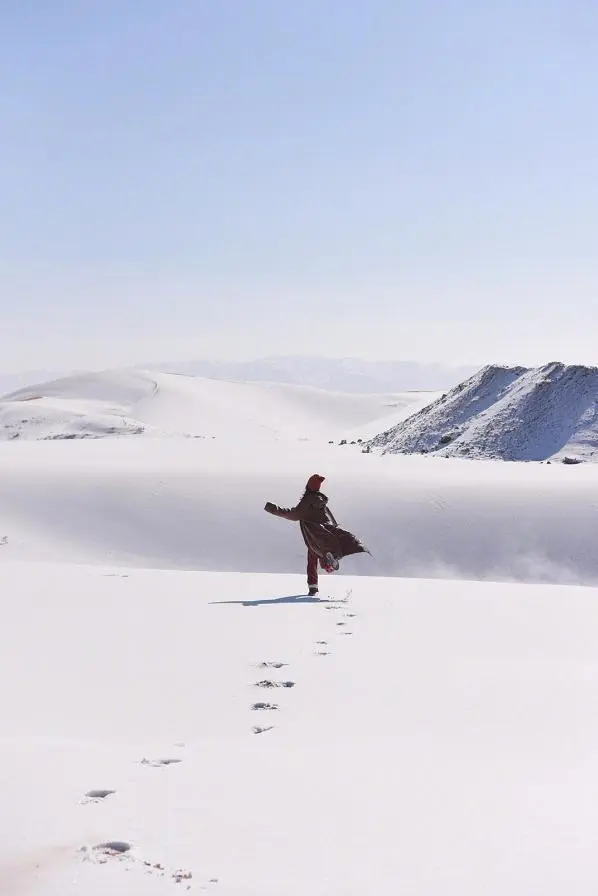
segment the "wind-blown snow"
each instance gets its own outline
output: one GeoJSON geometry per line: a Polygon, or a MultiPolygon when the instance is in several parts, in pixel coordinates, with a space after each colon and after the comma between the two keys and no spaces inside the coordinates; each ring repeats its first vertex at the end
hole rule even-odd
{"type": "Polygon", "coordinates": [[[346,559],[342,568],[354,574],[448,577],[598,583],[598,553],[594,547],[598,522],[598,468],[594,465],[513,465],[428,458],[365,455],[351,448],[295,442],[153,439],[105,440],[64,442],[13,442],[0,444],[0,535],[9,539],[0,549],[0,559],[55,560],[201,570],[279,572],[304,569],[305,549],[297,526],[263,512],[266,499],[288,506],[296,502],[310,473],[318,471],[327,476],[325,489],[338,522],[359,535],[374,554],[346,559]]]}
{"type": "Polygon", "coordinates": [[[481,457],[517,461],[544,460],[548,458],[598,459],[598,368],[552,363],[536,369],[487,367],[428,406],[374,438],[369,444],[388,453],[438,453],[446,457],[481,457]]]}

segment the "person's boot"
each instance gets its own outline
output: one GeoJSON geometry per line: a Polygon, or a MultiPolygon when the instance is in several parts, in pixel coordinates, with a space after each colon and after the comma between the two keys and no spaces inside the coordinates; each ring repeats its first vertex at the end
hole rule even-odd
{"type": "Polygon", "coordinates": [[[318,587],[314,585],[310,585],[309,588],[308,595],[310,596],[314,596],[318,594],[318,587]]]}
{"type": "Polygon", "coordinates": [[[340,565],[338,560],[331,552],[327,552],[324,556],[320,562],[323,569],[327,572],[333,572],[338,571],[340,565]]]}

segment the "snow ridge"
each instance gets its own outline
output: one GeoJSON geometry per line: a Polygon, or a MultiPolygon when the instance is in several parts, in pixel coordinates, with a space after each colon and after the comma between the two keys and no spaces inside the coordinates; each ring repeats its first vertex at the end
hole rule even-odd
{"type": "Polygon", "coordinates": [[[369,442],[372,448],[382,449],[382,453],[434,453],[447,457],[490,458],[514,461],[541,461],[549,458],[581,460],[598,460],[598,368],[552,362],[537,368],[488,366],[430,405],[369,442]]]}

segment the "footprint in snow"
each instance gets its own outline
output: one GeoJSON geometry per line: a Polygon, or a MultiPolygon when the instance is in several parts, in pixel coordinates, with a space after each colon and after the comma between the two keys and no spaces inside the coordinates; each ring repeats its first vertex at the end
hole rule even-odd
{"type": "MultiPolygon", "coordinates": [[[[191,889],[192,872],[186,869],[170,868],[158,862],[152,862],[142,859],[131,854],[132,844],[126,841],[113,840],[100,843],[91,848],[84,846],[79,850],[83,855],[83,860],[103,865],[109,861],[118,861],[127,862],[129,866],[137,866],[147,874],[151,874],[160,877],[169,877],[176,884],[188,882],[187,890],[191,889]]],[[[217,883],[219,879],[211,878],[208,883],[217,883]]]]}
{"type": "Polygon", "coordinates": [[[132,849],[132,844],[125,841],[108,841],[97,845],[93,847],[94,852],[110,855],[124,855],[132,849]]]}
{"type": "Polygon", "coordinates": [[[275,681],[266,679],[255,683],[255,686],[265,688],[276,688],[280,687],[287,688],[291,688],[295,686],[295,682],[291,681],[275,681]]]}
{"type": "Polygon", "coordinates": [[[274,726],[253,726],[252,730],[254,734],[262,734],[267,732],[271,730],[273,730],[274,726]]]}
{"type": "Polygon", "coordinates": [[[280,709],[277,704],[265,702],[257,702],[251,705],[251,709],[254,711],[272,711],[280,709]]]}
{"type": "Polygon", "coordinates": [[[160,767],[167,766],[173,764],[177,764],[182,762],[182,758],[169,758],[149,759],[145,757],[140,761],[140,764],[145,765],[152,767],[160,767]]]}
{"type": "Polygon", "coordinates": [[[258,664],[257,663],[257,668],[270,668],[279,669],[289,664],[283,662],[275,661],[264,661],[258,664]]]}
{"type": "Polygon", "coordinates": [[[109,796],[113,795],[117,791],[106,789],[97,789],[88,791],[85,795],[85,799],[83,800],[83,804],[92,803],[96,803],[100,802],[105,799],[109,796]]]}
{"type": "Polygon", "coordinates": [[[110,860],[123,861],[134,861],[134,857],[127,854],[132,850],[132,844],[126,841],[114,840],[100,843],[92,847],[84,846],[79,850],[83,855],[83,860],[100,864],[104,864],[110,860]]]}

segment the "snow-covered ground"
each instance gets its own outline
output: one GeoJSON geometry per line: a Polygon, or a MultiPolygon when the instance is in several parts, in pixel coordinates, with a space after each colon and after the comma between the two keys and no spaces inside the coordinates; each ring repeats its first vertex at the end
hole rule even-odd
{"type": "Polygon", "coordinates": [[[235,440],[127,439],[0,443],[0,536],[9,539],[0,549],[0,559],[44,560],[219,571],[282,572],[304,568],[304,548],[296,526],[262,512],[266,499],[288,506],[297,502],[309,473],[320,472],[327,477],[324,487],[339,523],[359,534],[374,555],[347,558],[345,571],[360,575],[391,575],[598,584],[598,552],[595,545],[598,526],[598,468],[594,465],[530,465],[361,454],[360,449],[298,442],[242,439],[235,440]]]}
{"type": "Polygon", "coordinates": [[[189,891],[225,896],[467,896],[594,895],[598,886],[594,838],[597,816],[598,587],[597,521],[598,467],[518,464],[362,453],[360,447],[327,442],[368,436],[381,419],[401,418],[429,395],[347,396],[302,387],[228,383],[132,371],[72,378],[26,390],[1,406],[25,414],[55,412],[49,440],[24,416],[20,436],[0,443],[0,895],[27,896],[150,896],[189,891]],[[294,504],[309,473],[326,474],[325,488],[339,522],[360,535],[373,553],[344,560],[341,574],[322,578],[320,600],[305,597],[305,552],[297,526],[263,513],[265,500],[294,504]],[[121,416],[144,427],[144,437],[123,438],[104,424],[121,416]],[[87,432],[95,419],[97,439],[63,438],[87,432]]]}
{"type": "Polygon", "coordinates": [[[549,459],[598,460],[598,368],[573,365],[568,366],[555,362],[536,369],[488,366],[429,405],[377,435],[371,442],[371,447],[390,453],[436,453],[446,457],[497,458],[514,461],[535,461],[549,459]]]}
{"type": "Polygon", "coordinates": [[[0,657],[0,699],[3,723],[0,739],[0,892],[13,895],[62,896],[67,893],[147,896],[188,891],[234,896],[352,896],[393,894],[475,896],[590,894],[596,893],[595,830],[598,822],[597,593],[594,589],[330,577],[320,602],[303,598],[303,580],[296,576],[213,574],[2,564],[0,582],[6,603],[0,657]],[[114,841],[132,846],[125,854],[110,854],[94,847],[114,841]],[[94,790],[115,791],[104,798],[85,797],[94,790]]]}

